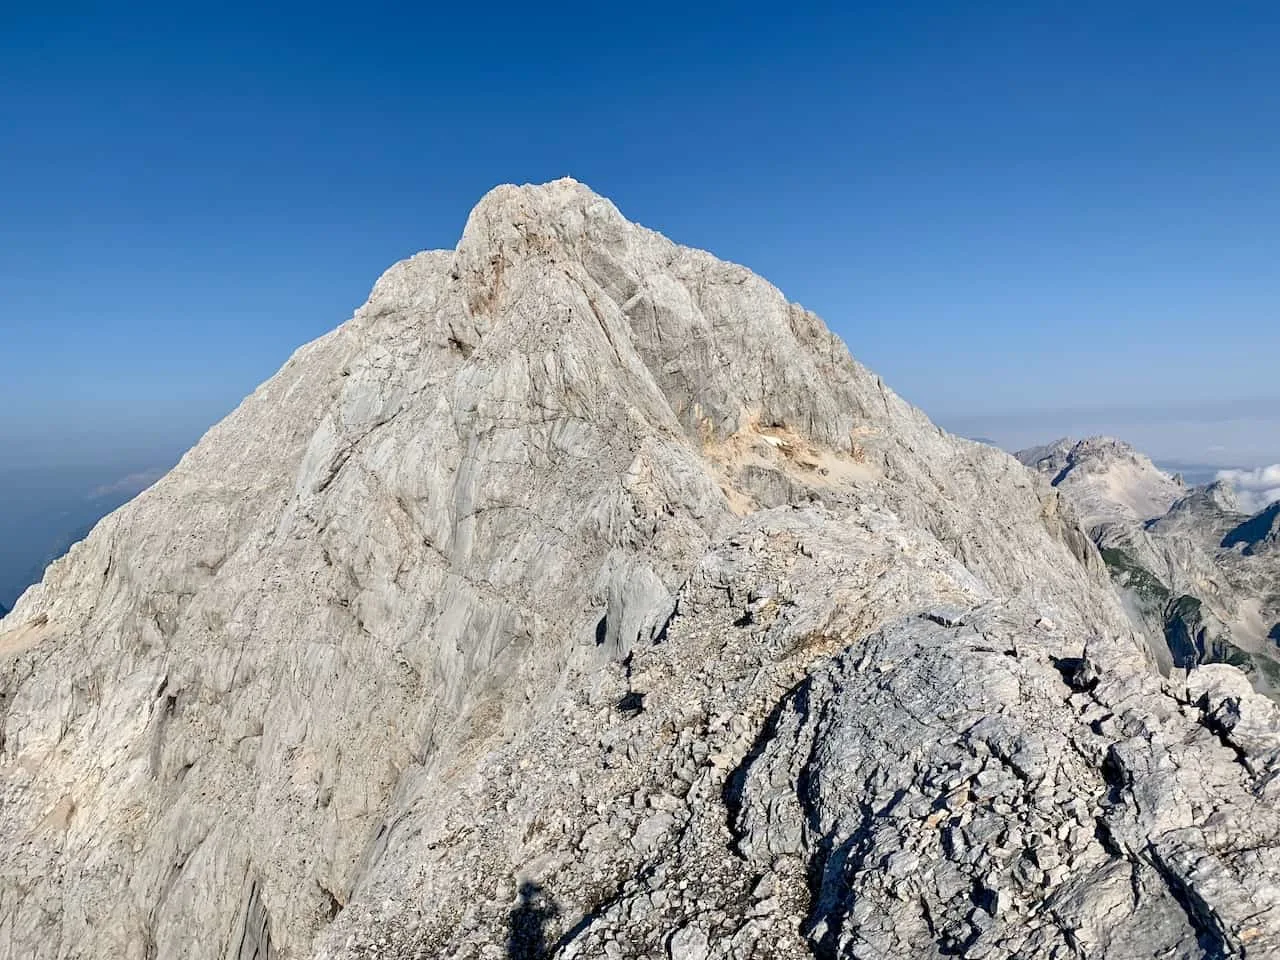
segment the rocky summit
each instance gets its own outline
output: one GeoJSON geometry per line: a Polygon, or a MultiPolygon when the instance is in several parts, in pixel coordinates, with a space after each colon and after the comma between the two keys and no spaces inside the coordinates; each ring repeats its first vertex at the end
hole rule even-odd
{"type": "MultiPolygon", "coordinates": [[[[996,449],[947,435],[855,361],[821,321],[752,273],[638,227],[581,184],[565,181],[492,190],[471,213],[456,249],[421,253],[390,268],[349,322],[301,350],[152,488],[99,524],[0,620],[0,958],[263,960],[318,958],[1118,958],[1274,957],[1280,955],[1280,710],[1229,663],[1160,673],[1161,648],[1126,610],[1065,489],[996,449]]],[[[1174,491],[1161,486],[1129,506],[1145,521],[1174,491]]]]}

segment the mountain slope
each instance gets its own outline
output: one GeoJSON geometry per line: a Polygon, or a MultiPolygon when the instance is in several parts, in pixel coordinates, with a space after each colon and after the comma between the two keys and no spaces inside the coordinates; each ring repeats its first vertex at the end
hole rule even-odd
{"type": "MultiPolygon", "coordinates": [[[[1048,956],[1111,915],[1115,938],[1160,922],[1162,955],[1182,956],[1211,932],[1227,945],[1275,946],[1280,919],[1231,830],[1196,832],[1209,771],[1222,825],[1248,824],[1249,855],[1274,868],[1276,825],[1254,796],[1274,768],[1274,715],[1218,673],[1183,688],[1164,687],[1107,584],[1103,563],[1057,493],[1000,451],[945,435],[854,360],[822,323],[756,276],[627,222],[610,203],[572,181],[491,191],[472,212],[456,250],[422,253],[389,269],[348,324],[302,349],[153,487],[102,523],[24,595],[0,628],[3,793],[0,872],[0,957],[538,956],[783,956],[835,950],[853,957],[881,940],[838,891],[860,888],[844,845],[887,817],[915,844],[957,770],[1005,756],[1005,734],[963,740],[976,717],[1010,714],[1012,740],[1065,761],[1026,779],[1027,796],[1075,798],[1084,832],[1062,868],[1007,887],[1007,910],[972,919],[969,881],[1006,868],[938,846],[913,854],[949,864],[957,885],[918,892],[898,945],[925,957],[977,938],[1013,944],[1031,914],[1063,917],[1026,947],[1048,956]],[[808,731],[795,697],[834,698],[857,682],[824,680],[836,667],[894,695],[876,706],[886,732],[912,716],[942,739],[938,771],[908,763],[911,739],[896,740],[908,809],[868,808],[872,793],[845,792],[839,735],[808,731]],[[933,660],[900,652],[954,649],[960,708],[934,696],[933,660]],[[1152,821],[1144,798],[1158,788],[1175,811],[1152,821]],[[1165,742],[1186,742],[1179,771],[1165,772],[1165,742]]],[[[1051,829],[983,780],[954,812],[957,830],[1051,829]]]]}
{"type": "Polygon", "coordinates": [[[1280,503],[1273,503],[1252,517],[1243,521],[1227,533],[1221,541],[1221,546],[1225,548],[1240,547],[1245,554],[1252,555],[1273,551],[1280,545],[1280,503]]]}

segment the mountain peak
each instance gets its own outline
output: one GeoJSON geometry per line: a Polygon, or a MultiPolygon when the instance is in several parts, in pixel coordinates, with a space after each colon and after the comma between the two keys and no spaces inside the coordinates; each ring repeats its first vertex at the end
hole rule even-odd
{"type": "Polygon", "coordinates": [[[1107,523],[1152,519],[1163,515],[1186,491],[1181,481],[1158,469],[1149,458],[1124,441],[1105,436],[1095,436],[1079,440],[1063,438],[1047,446],[1027,449],[1016,454],[1018,459],[1046,477],[1054,485],[1071,491],[1073,500],[1084,524],[1091,529],[1107,523]]]}
{"type": "Polygon", "coordinates": [[[0,926],[14,955],[192,958],[542,955],[568,956],[805,956],[816,950],[885,956],[951,953],[980,935],[985,956],[1047,956],[1151,939],[1153,954],[1191,956],[1202,930],[1256,929],[1250,949],[1280,947],[1280,917],[1266,917],[1254,866],[1220,849],[1238,823],[1269,830],[1245,753],[1266,745],[1201,736],[1221,689],[1237,694],[1233,676],[1196,680],[1194,697],[1159,678],[1064,499],[1001,451],[948,436],[855,360],[821,321],[749,271],[635,225],[584,185],[567,180],[491,190],[472,211],[456,249],[422,252],[391,267],[348,323],[300,350],[161,479],[53,565],[0,626],[0,776],[0,926]],[[1222,824],[1193,836],[1175,811],[1216,805],[1222,824]],[[1016,834],[1037,851],[1036,868],[980,839],[1016,834]],[[1117,737],[1134,702],[1150,735],[1112,751],[1117,737]],[[1070,926],[1026,922],[1070,896],[1070,926]],[[944,844],[940,809],[965,807],[950,829],[971,839],[944,844]],[[1130,786],[1109,799],[1104,757],[1130,786]],[[1125,851],[1154,849],[1162,869],[1125,851]]]}

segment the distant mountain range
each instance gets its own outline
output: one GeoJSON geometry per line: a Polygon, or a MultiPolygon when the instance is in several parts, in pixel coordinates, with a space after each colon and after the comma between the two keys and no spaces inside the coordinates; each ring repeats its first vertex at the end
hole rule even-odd
{"type": "Polygon", "coordinates": [[[1258,502],[1225,480],[1189,487],[1183,475],[1168,474],[1128,444],[1108,438],[1097,437],[1079,441],[1065,440],[1017,453],[1019,459],[1046,477],[1062,493],[1095,542],[1128,609],[1154,639],[1163,637],[1167,650],[1153,649],[1162,668],[1189,668],[1208,663],[1228,663],[1244,669],[1258,690],[1280,698],[1280,501],[1257,510],[1258,502]]]}

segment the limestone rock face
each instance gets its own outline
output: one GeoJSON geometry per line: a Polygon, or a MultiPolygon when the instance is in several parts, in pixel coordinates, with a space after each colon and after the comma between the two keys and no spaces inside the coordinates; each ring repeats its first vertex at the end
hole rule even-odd
{"type": "Polygon", "coordinates": [[[1270,504],[1254,516],[1242,522],[1228,532],[1221,541],[1221,546],[1227,548],[1239,548],[1245,555],[1254,556],[1273,553],[1280,549],[1280,502],[1270,504]]]}
{"type": "Polygon", "coordinates": [[[570,180],[493,190],[472,212],[456,250],[422,253],[388,269],[351,321],[301,350],[152,488],[103,521],[0,621],[0,958],[733,957],[940,955],[1055,957],[1081,943],[1116,956],[1188,956],[1193,942],[1250,957],[1276,949],[1277,710],[1229,666],[1176,683],[1160,679],[1068,497],[1000,451],[946,435],[857,363],[820,321],[753,274],[628,222],[608,201],[570,180]]]}
{"type": "Polygon", "coordinates": [[[1274,504],[1249,517],[1229,485],[1221,481],[1187,490],[1126,444],[1106,438],[1094,438],[1077,442],[1065,441],[1019,453],[1018,457],[1048,479],[1066,497],[1088,527],[1135,621],[1146,626],[1156,658],[1165,671],[1224,661],[1246,669],[1258,690],[1280,698],[1280,525],[1280,506],[1274,504]]]}
{"type": "Polygon", "coordinates": [[[1078,513],[1082,524],[1092,532],[1107,523],[1133,524],[1161,516],[1186,492],[1180,480],[1159,470],[1150,459],[1123,441],[1107,437],[1093,437],[1078,441],[1063,439],[1044,447],[1032,448],[1017,454],[1018,459],[1050,478],[1052,484],[1070,498],[1078,513]]]}

